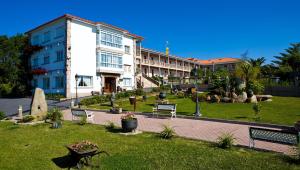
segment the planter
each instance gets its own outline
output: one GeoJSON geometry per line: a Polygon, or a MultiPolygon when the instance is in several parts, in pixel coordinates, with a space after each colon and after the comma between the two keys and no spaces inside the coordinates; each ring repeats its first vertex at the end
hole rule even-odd
{"type": "Polygon", "coordinates": [[[123,119],[121,120],[122,130],[125,132],[131,132],[137,128],[138,123],[136,118],[131,118],[133,119],[123,119]]]}
{"type": "Polygon", "coordinates": [[[61,121],[57,121],[52,123],[52,128],[57,129],[62,127],[62,122],[61,121]]]}
{"type": "Polygon", "coordinates": [[[166,93],[164,92],[160,92],[159,94],[159,98],[162,100],[166,98],[166,93]]]}
{"type": "Polygon", "coordinates": [[[135,102],[136,104],[136,97],[134,96],[130,97],[129,98],[130,103],[132,106],[135,102]]]}

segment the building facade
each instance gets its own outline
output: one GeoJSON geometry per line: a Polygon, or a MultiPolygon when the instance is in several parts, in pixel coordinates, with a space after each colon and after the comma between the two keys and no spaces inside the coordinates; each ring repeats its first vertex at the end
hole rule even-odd
{"type": "Polygon", "coordinates": [[[40,73],[33,75],[32,85],[35,87],[40,87],[44,89],[46,93],[60,93],[69,98],[74,97],[77,87],[78,95],[90,95],[92,91],[108,92],[116,91],[117,87],[128,90],[132,90],[136,85],[134,76],[135,70],[135,60],[136,56],[141,54],[140,49],[142,37],[132,34],[125,30],[105,23],[91,21],[74,16],[66,14],[42,25],[27,32],[33,45],[43,46],[42,50],[34,53],[31,58],[31,66],[34,73],[40,73]],[[76,81],[75,74],[78,77],[76,81]]]}
{"type": "Polygon", "coordinates": [[[189,79],[190,71],[194,68],[200,68],[213,71],[219,68],[234,69],[236,64],[240,60],[232,58],[224,58],[208,60],[201,60],[193,58],[186,58],[170,55],[150,49],[140,47],[143,37],[130,33],[129,31],[104,23],[87,20],[73,15],[66,14],[62,16],[50,21],[31,30],[26,33],[29,37],[32,45],[42,46],[42,49],[31,56],[31,64],[33,76],[32,83],[33,87],[39,87],[44,89],[45,93],[58,93],[63,94],[68,98],[75,97],[76,88],[79,96],[90,95],[92,91],[110,93],[119,89],[132,90],[138,87],[156,87],[160,84],[150,79],[157,76],[167,80],[169,76],[185,78],[189,79]]]}

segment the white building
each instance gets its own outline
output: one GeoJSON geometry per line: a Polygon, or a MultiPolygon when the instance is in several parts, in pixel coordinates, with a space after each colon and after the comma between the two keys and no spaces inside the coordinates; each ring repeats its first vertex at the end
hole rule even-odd
{"type": "Polygon", "coordinates": [[[136,59],[141,53],[141,45],[142,37],[132,34],[125,30],[105,23],[91,21],[71,15],[66,14],[48,22],[31,30],[26,33],[30,38],[32,44],[42,46],[43,49],[33,54],[31,58],[31,63],[34,75],[32,83],[34,87],[40,87],[44,89],[46,93],[59,93],[64,94],[68,98],[74,97],[76,92],[76,84],[77,84],[79,96],[90,95],[92,91],[107,92],[115,91],[119,85],[122,89],[130,90],[136,87],[135,75],[136,59]],[[76,73],[79,77],[76,83],[75,77],[76,73]]]}

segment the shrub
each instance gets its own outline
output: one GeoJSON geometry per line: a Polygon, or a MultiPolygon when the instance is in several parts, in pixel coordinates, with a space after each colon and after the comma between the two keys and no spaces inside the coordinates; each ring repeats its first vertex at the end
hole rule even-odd
{"type": "Polygon", "coordinates": [[[4,119],[5,117],[6,119],[5,113],[1,111],[0,112],[0,120],[4,119]]]}
{"type": "Polygon", "coordinates": [[[27,115],[23,117],[19,122],[25,123],[32,122],[35,118],[35,117],[31,115],[27,115]]]}
{"type": "Polygon", "coordinates": [[[54,108],[50,110],[47,114],[47,119],[50,119],[52,121],[57,121],[62,120],[63,115],[62,111],[58,108],[54,108]]]}
{"type": "Polygon", "coordinates": [[[262,106],[260,103],[255,103],[252,108],[253,108],[254,114],[255,112],[255,118],[254,116],[255,120],[260,120],[260,114],[262,106]]]}
{"type": "Polygon", "coordinates": [[[222,134],[219,138],[218,136],[217,142],[217,146],[224,149],[229,149],[233,146],[235,138],[234,138],[233,134],[229,133],[226,133],[222,134]]]}
{"type": "MultiPolygon", "coordinates": [[[[205,101],[206,101],[207,95],[209,93],[204,92],[206,93],[202,93],[198,94],[198,101],[200,102],[205,101]]],[[[193,93],[192,95],[192,99],[195,103],[196,101],[196,96],[197,94],[195,93],[193,93]]]]}
{"type": "Polygon", "coordinates": [[[177,97],[180,98],[185,98],[185,93],[181,91],[180,91],[177,93],[177,97]]]}
{"type": "Polygon", "coordinates": [[[0,97],[5,97],[11,95],[13,88],[14,87],[10,84],[0,84],[0,97]]]}
{"type": "Polygon", "coordinates": [[[135,95],[140,96],[144,95],[144,92],[142,88],[139,88],[135,90],[135,95]]]}
{"type": "Polygon", "coordinates": [[[248,89],[249,89],[253,90],[254,94],[260,94],[264,92],[264,85],[261,83],[257,81],[252,81],[248,83],[248,89]]]}
{"type": "Polygon", "coordinates": [[[85,125],[87,122],[87,117],[85,116],[81,116],[79,124],[81,125],[85,125]]]}
{"type": "Polygon", "coordinates": [[[55,93],[49,93],[51,94],[46,94],[46,99],[53,100],[58,100],[65,97],[64,96],[63,94],[55,93]]]}
{"type": "Polygon", "coordinates": [[[164,128],[162,132],[160,132],[160,137],[164,139],[171,139],[175,134],[175,132],[173,128],[169,126],[165,125],[164,124],[164,128]]]}
{"type": "Polygon", "coordinates": [[[109,98],[107,94],[107,96],[101,95],[103,96],[94,96],[89,98],[85,98],[80,101],[80,105],[82,105],[89,106],[90,105],[103,103],[109,101],[109,98]]]}
{"type": "Polygon", "coordinates": [[[105,129],[112,130],[116,128],[116,126],[113,122],[109,121],[105,127],[107,128],[105,129]]]}
{"type": "Polygon", "coordinates": [[[151,92],[155,92],[153,93],[157,92],[160,92],[160,88],[159,87],[155,87],[154,89],[153,87],[151,92]]]}

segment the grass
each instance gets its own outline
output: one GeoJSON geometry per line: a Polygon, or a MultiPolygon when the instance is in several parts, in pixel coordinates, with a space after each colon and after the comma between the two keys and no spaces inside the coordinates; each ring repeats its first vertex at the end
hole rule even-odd
{"type": "Polygon", "coordinates": [[[50,129],[48,124],[41,124],[33,126],[15,125],[8,122],[0,122],[0,169],[61,169],[51,160],[65,156],[68,152],[64,145],[70,144],[78,141],[89,140],[99,145],[101,149],[108,152],[111,156],[100,156],[100,160],[96,159],[93,161],[101,161],[100,169],[105,169],[168,169],[275,169],[300,169],[298,165],[287,161],[284,156],[273,153],[260,152],[251,150],[234,147],[230,150],[226,150],[216,147],[209,143],[199,141],[183,139],[177,137],[171,140],[164,140],[159,138],[157,134],[145,133],[134,136],[125,136],[115,133],[109,132],[102,126],[89,124],[82,126],[68,122],[63,122],[63,128],[59,129],[50,129]]]}
{"type": "MultiPolygon", "coordinates": [[[[274,96],[272,102],[261,102],[262,106],[260,122],[276,124],[289,125],[293,125],[296,121],[300,120],[300,98],[294,97],[278,97],[274,96]]],[[[255,116],[252,108],[254,104],[248,103],[214,103],[200,102],[201,112],[204,117],[225,119],[247,121],[255,122],[255,116]]],[[[173,95],[168,95],[168,99],[170,103],[177,103],[177,115],[187,115],[192,116],[195,111],[195,103],[189,98],[178,98],[173,95]]],[[[136,111],[143,112],[151,112],[155,102],[155,97],[151,95],[146,102],[138,101],[136,111]]],[[[111,108],[108,103],[101,105],[92,105],[88,107],[94,109],[108,110],[111,108]]],[[[134,107],[130,104],[128,99],[123,99],[122,106],[123,104],[123,110],[127,110],[132,111],[134,107]]]]}

